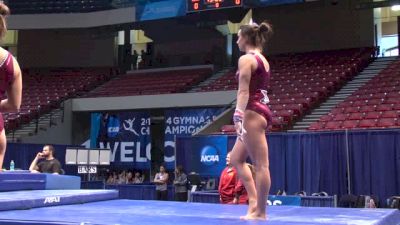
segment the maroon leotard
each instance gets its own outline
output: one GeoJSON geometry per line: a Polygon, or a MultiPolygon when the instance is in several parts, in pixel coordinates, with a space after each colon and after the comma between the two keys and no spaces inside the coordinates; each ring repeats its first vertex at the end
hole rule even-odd
{"type": "MultiPolygon", "coordinates": [[[[251,73],[251,78],[249,86],[249,98],[246,110],[250,110],[255,112],[263,116],[268,122],[268,126],[272,126],[272,113],[266,102],[268,98],[266,94],[266,89],[269,83],[270,79],[270,72],[265,70],[264,62],[262,60],[258,55],[252,53],[250,54],[254,55],[257,61],[257,67],[255,71],[251,73]]],[[[236,75],[237,79],[239,75],[239,70],[236,75]]]]}
{"type": "MultiPolygon", "coordinates": [[[[14,64],[12,54],[8,53],[5,59],[0,62],[0,96],[2,100],[4,98],[7,88],[10,86],[14,76],[14,64]]],[[[4,128],[4,121],[3,116],[0,111],[0,133],[4,128]]]]}

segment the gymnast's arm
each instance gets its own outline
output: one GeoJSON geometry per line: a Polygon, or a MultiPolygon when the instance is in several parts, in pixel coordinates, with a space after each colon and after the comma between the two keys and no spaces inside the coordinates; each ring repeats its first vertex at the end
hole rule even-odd
{"type": "Polygon", "coordinates": [[[237,94],[237,98],[236,109],[241,111],[244,112],[247,106],[249,97],[249,88],[251,76],[253,60],[253,57],[249,55],[244,55],[240,57],[239,62],[239,85],[237,94]]]}
{"type": "Polygon", "coordinates": [[[18,64],[14,58],[13,57],[14,69],[14,74],[13,79],[11,83],[8,87],[6,91],[7,93],[7,99],[1,100],[0,105],[0,111],[3,112],[18,112],[20,108],[22,95],[22,75],[21,70],[18,64]]]}

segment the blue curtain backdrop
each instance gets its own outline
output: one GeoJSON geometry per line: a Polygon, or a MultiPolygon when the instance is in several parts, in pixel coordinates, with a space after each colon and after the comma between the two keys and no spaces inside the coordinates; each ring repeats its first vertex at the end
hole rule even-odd
{"type": "MultiPolygon", "coordinates": [[[[279,190],[284,190],[290,194],[303,190],[309,194],[317,192],[324,191],[341,195],[347,193],[346,162],[346,145],[344,133],[280,133],[278,134],[271,134],[267,136],[269,148],[269,155],[271,178],[272,180],[271,193],[275,193],[279,190]]],[[[235,137],[230,137],[230,144],[234,143],[235,137]]],[[[234,146],[228,145],[228,152],[234,146]]]]}
{"type": "MultiPolygon", "coordinates": [[[[345,132],[312,132],[290,133],[273,133],[268,135],[270,168],[272,181],[271,194],[275,193],[279,190],[285,190],[289,195],[299,191],[305,191],[309,194],[322,191],[327,192],[331,195],[336,195],[340,196],[348,193],[348,185],[350,185],[350,193],[357,195],[375,195],[379,197],[381,205],[389,196],[400,195],[400,130],[369,130],[345,132]],[[349,164],[349,178],[347,172],[347,160],[349,164]],[[349,154],[347,158],[347,150],[349,154]]],[[[236,136],[228,136],[227,152],[231,150],[236,140],[236,136]]],[[[187,146],[191,146],[190,138],[180,140],[178,137],[177,143],[187,146]]],[[[176,156],[179,162],[180,154],[176,156]]],[[[225,157],[221,154],[220,158],[225,157]]]]}
{"type": "Polygon", "coordinates": [[[387,131],[353,132],[349,134],[350,162],[351,190],[354,193],[365,195],[373,194],[379,197],[382,204],[388,196],[400,195],[400,131],[398,130],[387,131]]]}

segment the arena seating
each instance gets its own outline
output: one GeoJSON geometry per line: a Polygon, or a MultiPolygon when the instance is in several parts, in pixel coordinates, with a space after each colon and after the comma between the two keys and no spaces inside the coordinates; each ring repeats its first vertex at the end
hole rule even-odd
{"type": "Polygon", "coordinates": [[[3,115],[5,122],[6,131],[11,131],[16,129],[21,125],[27,123],[43,114],[47,113],[51,110],[59,107],[61,102],[66,99],[78,96],[83,93],[91,90],[97,86],[109,80],[112,76],[116,74],[116,70],[108,68],[94,68],[90,69],[66,69],[50,70],[52,69],[26,70],[23,71],[23,92],[21,109],[19,113],[4,113],[3,115]]]}
{"type": "Polygon", "coordinates": [[[183,70],[159,72],[150,72],[136,73],[123,75],[103,85],[85,96],[86,97],[100,97],[121,96],[144,95],[150,95],[174,93],[180,93],[185,92],[198,83],[204,80],[212,74],[211,68],[206,68],[204,69],[199,69],[183,70]]]}
{"type": "Polygon", "coordinates": [[[391,64],[379,74],[358,90],[339,104],[327,115],[321,117],[319,121],[313,124],[309,128],[309,130],[339,130],[343,129],[390,128],[400,128],[400,59],[391,64]]]}
{"type": "MultiPolygon", "coordinates": [[[[305,113],[314,108],[339,89],[350,79],[353,77],[370,63],[373,57],[375,49],[371,48],[363,48],[359,49],[353,49],[330,51],[280,55],[268,58],[271,66],[271,78],[270,87],[266,87],[271,101],[269,105],[274,114],[272,131],[279,131],[287,129],[297,120],[302,117],[305,113]]],[[[202,88],[202,91],[233,90],[237,89],[237,84],[234,70],[215,81],[212,85],[202,88]]],[[[220,130],[224,133],[234,132],[233,127],[225,126],[220,130]]]]}
{"type": "Polygon", "coordinates": [[[111,0],[16,0],[12,1],[8,1],[9,6],[13,14],[29,14],[52,13],[70,13],[85,12],[89,12],[112,9],[111,0]]]}

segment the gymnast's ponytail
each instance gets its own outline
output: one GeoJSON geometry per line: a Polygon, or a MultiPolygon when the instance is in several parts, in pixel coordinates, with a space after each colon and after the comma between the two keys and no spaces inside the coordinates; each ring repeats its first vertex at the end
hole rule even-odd
{"type": "Polygon", "coordinates": [[[249,44],[255,47],[257,47],[261,49],[267,44],[271,37],[273,33],[272,25],[267,22],[263,22],[259,25],[254,23],[247,25],[242,25],[240,28],[242,36],[246,38],[249,44]]]}
{"type": "Polygon", "coordinates": [[[0,38],[2,38],[6,35],[7,31],[7,23],[6,18],[10,13],[10,11],[8,7],[1,1],[0,2],[0,38]]]}

